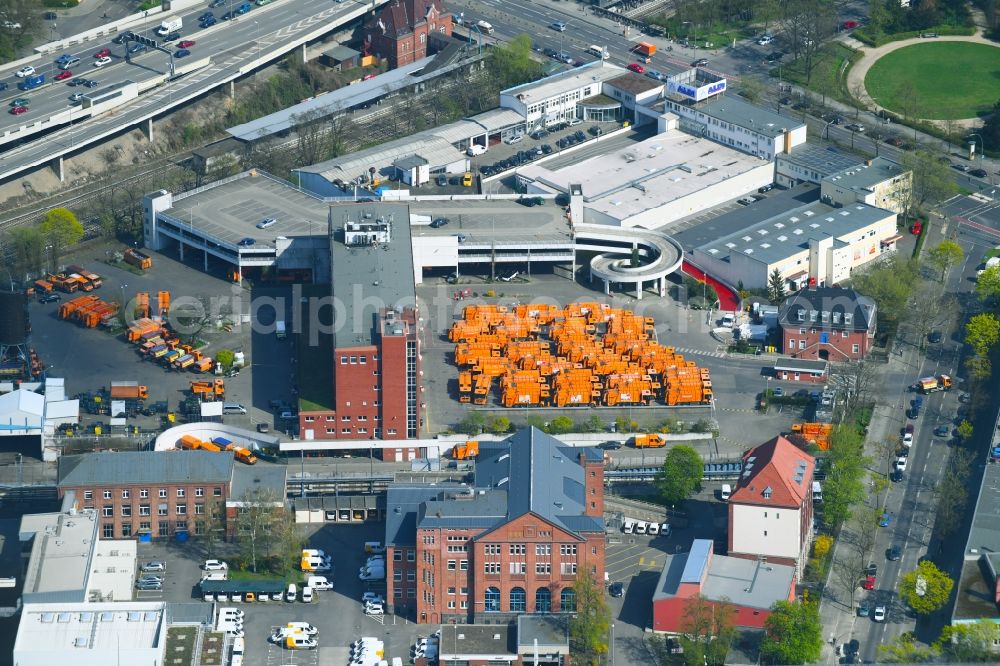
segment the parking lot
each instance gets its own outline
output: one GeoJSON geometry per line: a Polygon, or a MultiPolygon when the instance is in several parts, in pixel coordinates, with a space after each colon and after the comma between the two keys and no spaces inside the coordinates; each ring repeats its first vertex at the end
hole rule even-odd
{"type": "MultiPolygon", "coordinates": [[[[219,602],[217,606],[241,608],[245,613],[244,624],[246,651],[244,663],[248,666],[271,666],[294,663],[306,666],[321,663],[346,664],[349,645],[361,636],[377,637],[385,643],[386,660],[398,655],[408,664],[411,646],[417,636],[426,636],[432,628],[417,625],[395,616],[365,616],[360,601],[363,591],[373,591],[384,596],[385,581],[366,583],[358,580],[357,572],[367,557],[363,550],[364,541],[381,541],[384,537],[384,522],[365,525],[336,525],[310,526],[309,547],[321,549],[333,557],[335,570],[324,575],[334,581],[334,589],[316,593],[313,603],[274,601],[245,603],[219,602]],[[318,627],[318,651],[291,651],[267,641],[274,628],[291,621],[304,621],[318,627]]],[[[198,586],[203,573],[200,567],[206,558],[235,559],[229,545],[221,544],[211,552],[205,551],[203,545],[195,542],[169,543],[140,543],[138,547],[139,564],[153,560],[164,560],[167,565],[162,592],[138,592],[137,599],[176,602],[198,602],[202,599],[198,586]]],[[[305,573],[292,581],[301,587],[305,573]]]]}
{"type": "MultiPolygon", "coordinates": [[[[241,324],[233,312],[250,311],[251,292],[203,271],[200,257],[187,265],[172,258],[150,252],[154,266],[140,275],[104,262],[105,249],[121,249],[114,245],[91,246],[64,260],[66,264],[78,264],[102,276],[105,286],[91,293],[107,301],[133,300],[137,292],[149,292],[155,315],[156,292],[163,290],[171,292],[173,321],[186,321],[188,334],[205,343],[201,348],[209,357],[221,349],[243,350],[251,367],[244,368],[237,377],[226,378],[226,402],[242,403],[248,410],[247,415],[225,415],[226,422],[253,429],[257,423],[274,421],[267,404],[272,399],[289,401],[293,398],[288,375],[292,349],[290,341],[277,341],[273,333],[252,333],[248,322],[241,324]],[[205,311],[205,318],[194,325],[189,314],[198,312],[205,311]]],[[[107,388],[111,381],[134,381],[149,387],[149,403],[165,400],[173,411],[189,392],[190,382],[208,376],[194,372],[169,370],[143,357],[120,335],[112,335],[100,328],[89,329],[58,318],[59,304],[80,294],[60,294],[61,301],[43,304],[31,301],[32,344],[47,365],[51,376],[65,377],[67,394],[72,395],[107,388]]],[[[130,418],[129,424],[148,429],[160,427],[159,416],[130,418]]],[[[254,298],[284,294],[287,290],[262,287],[252,292],[254,298]]],[[[107,424],[108,416],[83,415],[84,430],[95,423],[107,424]]],[[[258,320],[268,323],[275,319],[273,308],[265,307],[256,312],[258,320]]]]}

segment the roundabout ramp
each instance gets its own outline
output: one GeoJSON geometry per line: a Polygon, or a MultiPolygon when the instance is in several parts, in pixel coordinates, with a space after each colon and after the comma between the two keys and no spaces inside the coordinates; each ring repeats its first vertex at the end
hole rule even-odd
{"type": "Polygon", "coordinates": [[[683,250],[677,242],[662,232],[633,227],[625,228],[591,224],[580,224],[573,226],[576,250],[589,250],[600,252],[590,262],[590,280],[603,280],[605,293],[609,295],[612,283],[634,286],[636,299],[641,299],[644,286],[648,283],[653,283],[659,296],[664,296],[666,289],[666,277],[680,269],[683,259],[683,250]],[[636,267],[632,265],[634,255],[638,259],[636,267]]]}

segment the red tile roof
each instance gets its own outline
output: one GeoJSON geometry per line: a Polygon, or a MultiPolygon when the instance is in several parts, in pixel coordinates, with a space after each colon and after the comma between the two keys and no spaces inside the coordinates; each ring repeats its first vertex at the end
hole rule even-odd
{"type": "Polygon", "coordinates": [[[367,23],[366,28],[370,30],[380,29],[386,36],[395,37],[411,33],[416,25],[426,22],[428,14],[432,9],[439,16],[448,14],[440,0],[394,0],[388,5],[384,6],[376,16],[367,23]]]}
{"type": "Polygon", "coordinates": [[[815,459],[782,436],[777,437],[749,451],[743,458],[743,472],[729,503],[777,507],[795,509],[800,508],[811,492],[815,459]]]}

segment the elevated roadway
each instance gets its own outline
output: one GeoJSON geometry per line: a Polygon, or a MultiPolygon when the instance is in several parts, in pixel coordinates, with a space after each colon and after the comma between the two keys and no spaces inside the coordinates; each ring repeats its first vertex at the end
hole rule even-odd
{"type": "MultiPolygon", "coordinates": [[[[112,34],[65,49],[82,60],[72,68],[73,77],[99,80],[98,88],[70,87],[67,82],[53,82],[57,52],[31,63],[38,73],[46,76],[46,85],[31,91],[18,91],[11,67],[1,74],[10,87],[0,95],[5,107],[15,98],[28,97],[30,110],[22,115],[0,114],[0,147],[9,147],[0,158],[0,182],[39,166],[50,164],[63,179],[62,157],[133,127],[141,126],[152,139],[153,119],[290,53],[385,4],[386,0],[331,2],[327,0],[276,0],[237,18],[200,31],[197,18],[208,10],[220,18],[229,5],[210,11],[205,4],[178,14],[183,17],[182,40],[195,40],[187,58],[174,58],[174,69],[171,73],[171,55],[154,49],[131,56],[131,62],[124,62],[125,46],[112,43],[112,34]],[[110,108],[97,107],[97,112],[72,105],[69,98],[74,92],[95,93],[131,81],[138,85],[138,98],[110,108]],[[101,68],[93,67],[93,53],[105,48],[111,50],[113,62],[101,68]]],[[[160,21],[159,15],[143,28],[131,30],[158,40],[154,33],[160,21]]],[[[164,46],[171,52],[176,42],[164,46]]]]}
{"type": "Polygon", "coordinates": [[[659,296],[664,297],[666,289],[666,277],[679,269],[682,265],[683,251],[679,243],[662,232],[633,227],[625,228],[588,224],[578,224],[573,227],[577,250],[590,250],[602,252],[590,261],[590,280],[599,279],[603,281],[605,293],[609,295],[612,284],[634,284],[637,299],[642,299],[643,283],[654,282],[659,296]],[[638,256],[640,265],[632,267],[631,258],[634,251],[638,256]],[[609,248],[612,244],[618,247],[609,248]]]}

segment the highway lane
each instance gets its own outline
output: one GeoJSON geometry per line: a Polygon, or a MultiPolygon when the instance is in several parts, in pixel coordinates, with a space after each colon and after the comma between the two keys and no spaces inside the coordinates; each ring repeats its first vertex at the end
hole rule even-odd
{"type": "MultiPolygon", "coordinates": [[[[254,55],[255,48],[266,54],[267,47],[296,32],[293,28],[312,16],[321,15],[327,20],[334,20],[363,4],[356,0],[342,3],[333,3],[328,0],[276,0],[262,7],[255,6],[250,12],[231,21],[221,21],[226,5],[211,11],[206,4],[179,14],[183,19],[180,40],[163,45],[168,49],[175,52],[177,41],[193,40],[197,43],[190,48],[191,54],[187,59],[175,59],[178,67],[189,61],[242,48],[250,55],[254,55]],[[219,20],[216,25],[203,30],[198,27],[198,17],[210,10],[219,20]]],[[[133,55],[131,65],[124,60],[125,46],[96,40],[84,49],[68,51],[82,60],[71,68],[74,76],[98,80],[101,85],[97,90],[111,84],[132,80],[139,82],[168,72],[168,55],[157,50],[133,55]],[[106,48],[111,51],[113,62],[99,69],[94,67],[92,54],[106,48]]],[[[35,65],[37,72],[46,75],[46,86],[30,91],[19,91],[16,85],[23,80],[13,76],[13,71],[4,74],[10,88],[0,94],[0,103],[6,108],[14,98],[25,97],[30,99],[29,111],[19,116],[0,114],[0,133],[33,122],[42,120],[71,106],[69,100],[70,94],[89,89],[69,86],[67,82],[52,82],[52,77],[59,72],[54,60],[35,65]]],[[[150,19],[148,26],[135,32],[160,40],[154,33],[161,21],[150,19]]]]}

